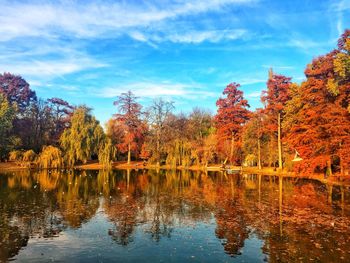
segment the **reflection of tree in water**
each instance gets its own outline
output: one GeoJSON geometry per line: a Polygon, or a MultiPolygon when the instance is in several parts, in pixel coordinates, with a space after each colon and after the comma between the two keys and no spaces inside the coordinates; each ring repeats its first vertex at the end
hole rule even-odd
{"type": "MultiPolygon", "coordinates": [[[[163,192],[166,191],[167,178],[163,171],[159,173],[151,173],[150,179],[151,183],[149,184],[150,188],[147,189],[147,204],[150,209],[148,217],[150,222],[150,226],[146,232],[150,233],[152,240],[159,242],[162,236],[170,238],[172,230],[171,224],[172,224],[170,217],[173,211],[170,207],[172,203],[166,201],[166,197],[163,192]]],[[[176,197],[172,195],[172,192],[165,192],[171,198],[176,197]]]]}
{"type": "MultiPolygon", "coordinates": [[[[279,178],[271,176],[265,176],[262,181],[260,189],[258,180],[256,180],[256,186],[252,187],[254,182],[240,186],[244,194],[240,196],[241,201],[244,206],[244,219],[245,223],[264,243],[262,249],[263,253],[267,255],[270,262],[304,262],[308,261],[321,262],[338,262],[342,261],[347,262],[350,260],[350,252],[347,247],[350,241],[350,220],[349,213],[341,216],[342,210],[339,210],[340,206],[336,208],[336,203],[331,204],[328,200],[328,187],[319,182],[308,180],[298,180],[283,178],[282,193],[280,193],[279,178]]],[[[341,198],[342,194],[341,188],[339,190],[333,189],[333,199],[345,200],[347,197],[341,198]]],[[[346,204],[343,204],[344,209],[346,212],[346,204]]]]}
{"type": "MultiPolygon", "coordinates": [[[[350,262],[350,253],[348,246],[350,239],[350,222],[349,213],[347,216],[341,215],[341,212],[335,203],[329,202],[327,186],[317,182],[306,180],[301,180],[292,186],[287,180],[287,187],[283,187],[283,212],[282,216],[283,226],[283,231],[281,231],[277,223],[279,219],[270,215],[270,226],[265,234],[265,242],[263,248],[266,254],[269,254],[269,261],[274,262],[303,262],[307,261],[324,262],[350,262]]],[[[341,198],[333,192],[333,199],[341,198]]],[[[338,187],[340,192],[341,187],[338,187]]]]}
{"type": "Polygon", "coordinates": [[[84,223],[91,219],[96,213],[99,206],[99,194],[97,190],[95,173],[91,172],[85,172],[77,173],[73,171],[69,171],[68,174],[63,174],[60,181],[60,184],[57,188],[57,194],[56,194],[58,209],[62,215],[66,223],[70,226],[74,228],[78,228],[84,223]]]}
{"type": "Polygon", "coordinates": [[[136,186],[135,177],[130,175],[130,169],[120,177],[120,181],[116,182],[116,186],[118,190],[116,194],[107,201],[105,202],[104,207],[105,211],[109,218],[114,224],[115,228],[108,231],[108,233],[112,238],[118,244],[125,246],[133,241],[133,234],[137,220],[137,216],[140,205],[138,202],[139,193],[136,186]]]}
{"type": "Polygon", "coordinates": [[[215,232],[217,237],[220,239],[224,239],[223,244],[226,253],[232,256],[241,254],[240,253],[241,248],[243,248],[245,240],[247,239],[249,234],[244,217],[238,209],[231,209],[236,205],[232,203],[232,207],[227,207],[222,211],[216,212],[216,217],[217,227],[215,232]]]}
{"type": "Polygon", "coordinates": [[[262,250],[271,262],[298,262],[313,259],[320,262],[342,261],[350,261],[348,245],[350,241],[350,193],[349,188],[323,184],[308,180],[297,180],[285,178],[280,181],[278,177],[249,175],[250,176],[228,175],[219,173],[209,174],[184,171],[143,171],[126,173],[126,171],[72,172],[63,171],[55,172],[43,171],[39,173],[24,172],[0,176],[0,261],[5,261],[9,258],[15,256],[31,237],[55,237],[68,225],[72,227],[79,227],[95,215],[102,196],[104,197],[104,211],[115,227],[108,232],[117,243],[125,246],[132,242],[137,225],[146,231],[146,236],[159,243],[163,237],[171,238],[172,230],[177,227],[193,226],[197,222],[209,222],[214,211],[216,223],[216,235],[222,242],[226,253],[233,255],[239,254],[250,232],[263,241],[262,250]]]}
{"type": "Polygon", "coordinates": [[[7,262],[8,259],[13,257],[16,256],[21,248],[27,246],[28,241],[29,239],[29,235],[25,234],[22,233],[21,229],[17,226],[12,226],[8,225],[8,223],[3,222],[3,218],[1,218],[0,221],[0,262],[7,262]]]}
{"type": "Polygon", "coordinates": [[[149,171],[131,172],[129,175],[124,173],[116,182],[115,188],[118,189],[117,193],[113,192],[109,199],[104,205],[105,211],[109,218],[115,225],[115,229],[108,231],[119,244],[126,245],[133,240],[132,236],[136,225],[143,225],[145,233],[149,234],[152,240],[156,242],[160,241],[162,237],[171,238],[171,234],[176,224],[185,225],[192,225],[197,221],[209,220],[211,216],[210,211],[207,207],[203,192],[203,180],[198,180],[199,173],[196,174],[188,172],[174,171],[153,171],[149,171]]]}
{"type": "Polygon", "coordinates": [[[249,237],[249,233],[248,226],[246,220],[243,199],[244,191],[242,194],[242,188],[236,185],[240,183],[236,179],[233,183],[232,179],[234,178],[230,177],[231,183],[228,188],[226,184],[217,184],[217,206],[215,215],[217,226],[215,232],[217,237],[223,240],[224,249],[226,253],[232,256],[239,255],[242,247],[243,249],[245,240],[249,237]]]}
{"type": "MultiPolygon", "coordinates": [[[[168,218],[164,214],[162,210],[162,205],[160,201],[160,197],[158,192],[156,195],[155,206],[153,210],[153,215],[150,228],[149,231],[151,234],[152,239],[157,242],[159,242],[161,237],[162,236],[170,238],[171,236],[172,229],[170,226],[171,223],[168,218]]],[[[166,212],[166,208],[164,209],[165,211],[164,212],[166,212]]]]}
{"type": "Polygon", "coordinates": [[[122,195],[115,198],[107,204],[105,204],[105,210],[110,220],[114,223],[116,229],[110,229],[108,232],[109,235],[112,236],[113,240],[120,244],[124,246],[128,245],[129,243],[133,241],[133,237],[132,237],[136,223],[136,218],[138,210],[137,205],[133,197],[126,194],[122,194],[122,195]]]}
{"type": "Polygon", "coordinates": [[[55,205],[54,194],[47,192],[42,192],[38,186],[39,182],[30,172],[24,173],[20,172],[6,176],[0,175],[0,262],[4,262],[8,259],[16,256],[21,248],[27,245],[29,238],[34,236],[48,238],[57,236],[64,228],[60,215],[55,212],[55,205]]]}
{"type": "Polygon", "coordinates": [[[148,231],[151,235],[152,239],[158,242],[160,241],[161,237],[171,238],[171,234],[176,224],[178,224],[182,226],[191,225],[198,221],[209,221],[211,215],[209,209],[207,209],[208,205],[204,198],[202,181],[200,172],[180,171],[173,170],[171,171],[161,171],[157,173],[154,171],[150,173],[149,181],[150,179],[149,187],[146,191],[147,198],[147,207],[151,208],[148,219],[151,222],[148,231]]]}

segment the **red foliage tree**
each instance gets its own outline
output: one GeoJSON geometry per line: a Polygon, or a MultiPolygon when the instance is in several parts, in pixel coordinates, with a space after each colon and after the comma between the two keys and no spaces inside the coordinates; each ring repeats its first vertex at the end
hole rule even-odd
{"type": "Polygon", "coordinates": [[[269,78],[267,84],[267,90],[262,93],[261,99],[265,106],[264,112],[267,116],[267,120],[265,126],[270,132],[271,136],[277,136],[278,152],[279,159],[278,157],[279,168],[282,168],[282,145],[281,140],[282,134],[281,127],[281,123],[283,120],[283,111],[285,103],[290,99],[289,93],[289,89],[291,84],[291,78],[280,75],[273,74],[272,70],[270,70],[269,78]]]}
{"type": "Polygon", "coordinates": [[[9,102],[16,103],[20,112],[22,112],[33,102],[37,100],[35,91],[31,90],[28,83],[20,76],[9,73],[0,74],[0,92],[4,94],[9,102]]]}
{"type": "MultiPolygon", "coordinates": [[[[235,143],[239,148],[239,141],[241,137],[240,135],[242,131],[243,126],[249,118],[250,114],[248,101],[244,99],[243,92],[239,90],[240,84],[235,83],[231,83],[225,89],[223,93],[226,97],[218,99],[216,103],[217,107],[218,107],[217,114],[215,117],[215,121],[217,130],[218,138],[218,147],[222,149],[227,141],[231,142],[230,148],[229,159],[231,163],[235,161],[234,158],[234,151],[235,143]]],[[[236,158],[237,161],[237,155],[236,158]]]]}
{"type": "Polygon", "coordinates": [[[143,142],[143,136],[146,129],[146,125],[142,122],[141,117],[142,111],[141,113],[142,106],[136,101],[137,97],[130,91],[126,93],[122,93],[113,104],[118,107],[119,113],[114,115],[114,120],[118,123],[123,127],[124,131],[121,142],[117,144],[117,148],[122,152],[128,152],[128,165],[131,160],[131,152],[139,149],[143,142]]]}
{"type": "Polygon", "coordinates": [[[51,136],[51,140],[53,144],[57,144],[61,135],[66,128],[69,128],[70,124],[70,120],[74,110],[74,107],[72,106],[66,101],[62,99],[58,98],[52,98],[47,100],[50,111],[53,118],[54,126],[51,136]]]}
{"type": "Polygon", "coordinates": [[[305,72],[307,79],[301,86],[301,93],[302,107],[299,113],[300,118],[297,122],[291,129],[288,139],[289,143],[296,148],[304,160],[299,166],[305,171],[310,172],[327,169],[328,174],[332,174],[332,164],[339,163],[342,167],[349,164],[349,154],[347,153],[350,146],[350,117],[348,109],[348,100],[346,97],[349,92],[349,86],[345,83],[340,87],[336,81],[337,75],[334,70],[334,62],[340,50],[335,50],[325,55],[317,58],[313,60],[312,64],[308,66],[305,72]]]}

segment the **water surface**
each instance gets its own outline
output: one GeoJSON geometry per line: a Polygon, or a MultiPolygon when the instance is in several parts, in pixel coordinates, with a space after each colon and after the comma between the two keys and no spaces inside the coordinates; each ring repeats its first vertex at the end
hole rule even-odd
{"type": "Polygon", "coordinates": [[[129,171],[125,170],[103,171],[45,171],[25,171],[0,174],[0,262],[12,261],[27,262],[230,262],[350,262],[350,188],[342,185],[325,185],[317,181],[254,175],[229,175],[219,172],[210,173],[182,171],[129,171]]]}

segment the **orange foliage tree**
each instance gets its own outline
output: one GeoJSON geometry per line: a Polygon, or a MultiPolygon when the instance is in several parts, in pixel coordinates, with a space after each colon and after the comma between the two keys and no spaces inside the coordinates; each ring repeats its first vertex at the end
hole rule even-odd
{"type": "Polygon", "coordinates": [[[114,120],[117,124],[121,126],[123,132],[121,140],[117,145],[118,149],[122,152],[127,152],[128,154],[127,161],[130,165],[132,151],[137,152],[141,146],[143,142],[144,133],[146,129],[146,126],[141,119],[142,111],[141,113],[142,106],[136,102],[137,98],[130,90],[126,93],[122,93],[113,104],[118,107],[119,113],[114,115],[114,120]]]}
{"type": "Polygon", "coordinates": [[[302,104],[298,114],[299,118],[291,128],[288,138],[289,144],[296,148],[304,160],[299,167],[308,172],[321,171],[326,171],[328,175],[332,175],[332,168],[339,165],[341,173],[344,173],[344,168],[348,168],[350,163],[350,155],[348,152],[350,145],[350,125],[349,102],[350,95],[349,74],[350,70],[346,69],[347,59],[349,59],[350,40],[349,39],[350,32],[348,29],[342,36],[339,42],[338,48],[327,54],[314,59],[310,65],[306,68],[305,73],[307,79],[301,86],[300,96],[302,104]],[[342,65],[345,69],[341,69],[342,65]]]}
{"type": "Polygon", "coordinates": [[[236,146],[236,152],[240,149],[241,145],[241,134],[243,126],[248,120],[250,116],[250,111],[247,109],[250,107],[247,100],[243,96],[243,92],[239,90],[240,84],[236,83],[230,83],[224,90],[222,94],[226,96],[217,100],[216,104],[218,108],[217,113],[215,117],[215,122],[217,130],[218,140],[218,149],[227,156],[225,151],[225,147],[229,141],[230,145],[230,149],[228,158],[232,164],[236,161],[241,161],[241,156],[234,156],[234,151],[236,146]]]}
{"type": "MultiPolygon", "coordinates": [[[[265,106],[264,112],[267,116],[265,126],[270,132],[271,139],[277,137],[278,153],[278,160],[279,168],[282,169],[283,168],[282,159],[282,149],[281,136],[282,138],[281,124],[283,120],[284,115],[283,111],[285,103],[290,99],[289,93],[289,89],[291,85],[291,78],[280,75],[274,74],[271,69],[269,73],[269,78],[267,84],[267,90],[262,93],[261,99],[265,106]]],[[[274,148],[269,150],[274,151],[274,148]]]]}

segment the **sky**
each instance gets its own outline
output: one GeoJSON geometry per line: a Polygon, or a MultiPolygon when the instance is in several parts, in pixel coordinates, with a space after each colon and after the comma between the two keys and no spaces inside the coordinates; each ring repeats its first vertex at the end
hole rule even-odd
{"type": "Polygon", "coordinates": [[[233,82],[240,83],[245,96],[253,109],[261,106],[260,97],[261,91],[266,88],[268,69],[272,67],[274,72],[292,77],[293,82],[301,82],[304,78],[304,68],[316,57],[326,53],[336,47],[337,40],[346,28],[350,28],[350,0],[286,0],[282,1],[260,0],[160,0],[138,1],[134,0],[112,1],[67,0],[57,1],[36,1],[0,0],[0,73],[7,72],[22,75],[41,98],[60,97],[75,105],[85,104],[93,108],[93,114],[104,124],[117,110],[113,103],[121,93],[130,90],[139,97],[139,102],[146,107],[153,99],[161,97],[173,101],[177,112],[189,113],[194,106],[204,108],[216,113],[215,103],[226,86],[233,82]]]}

